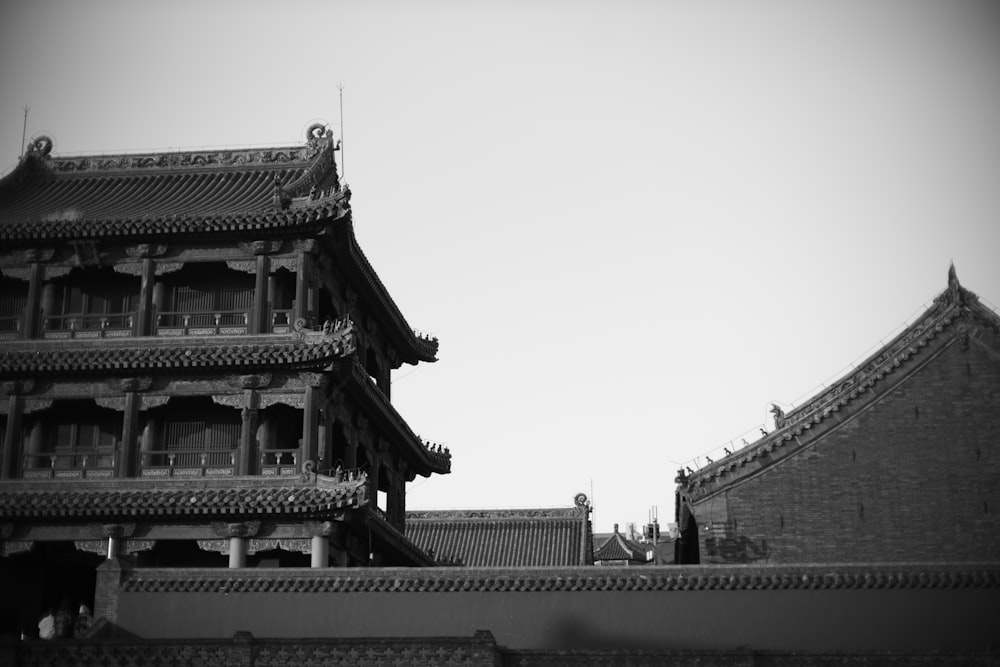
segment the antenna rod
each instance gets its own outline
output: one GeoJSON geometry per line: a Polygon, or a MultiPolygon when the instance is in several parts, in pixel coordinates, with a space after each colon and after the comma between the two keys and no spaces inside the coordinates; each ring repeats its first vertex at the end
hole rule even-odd
{"type": "Polygon", "coordinates": [[[24,107],[24,120],[22,132],[21,152],[19,156],[19,159],[23,157],[24,151],[25,142],[26,134],[26,125],[29,108],[26,104],[24,107]]]}
{"type": "Polygon", "coordinates": [[[341,161],[341,178],[343,179],[346,174],[346,164],[345,151],[343,142],[344,136],[343,113],[343,95],[344,85],[340,82],[338,85],[340,104],[340,125],[341,161]]]}

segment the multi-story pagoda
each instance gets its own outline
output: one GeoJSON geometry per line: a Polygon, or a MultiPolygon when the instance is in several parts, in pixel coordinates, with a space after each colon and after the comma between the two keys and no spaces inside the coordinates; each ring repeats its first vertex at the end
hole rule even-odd
{"type": "Polygon", "coordinates": [[[105,557],[155,566],[356,565],[428,565],[432,559],[404,537],[405,484],[416,477],[450,471],[450,453],[419,439],[390,403],[390,372],[403,364],[435,361],[438,342],[411,329],[359,247],[354,235],[349,190],[339,182],[334,158],[337,145],[325,127],[313,125],[304,145],[262,149],[55,157],[46,136],[33,141],[15,169],[0,181],[0,536],[2,583],[21,582],[20,606],[57,603],[64,594],[92,606],[94,569],[105,557]],[[90,590],[66,589],[89,576],[90,590]]]}

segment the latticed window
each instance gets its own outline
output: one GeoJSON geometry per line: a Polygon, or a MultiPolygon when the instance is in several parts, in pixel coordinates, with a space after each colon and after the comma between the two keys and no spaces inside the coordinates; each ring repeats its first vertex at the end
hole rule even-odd
{"type": "Polygon", "coordinates": [[[0,334],[7,333],[15,333],[19,331],[27,299],[27,282],[0,277],[0,334]]]}
{"type": "Polygon", "coordinates": [[[248,323],[249,314],[253,301],[255,279],[253,275],[230,271],[222,263],[209,263],[201,266],[191,265],[168,279],[165,303],[162,304],[159,325],[169,327],[245,327],[248,323]]]}
{"type": "Polygon", "coordinates": [[[40,418],[44,434],[44,448],[38,454],[42,454],[39,467],[49,467],[66,469],[112,467],[115,445],[121,430],[121,414],[115,411],[98,408],[90,401],[59,402],[49,413],[40,418]]]}
{"type": "Polygon", "coordinates": [[[102,329],[131,329],[139,295],[139,279],[104,270],[71,273],[72,280],[55,281],[50,287],[51,295],[47,310],[46,327],[52,330],[72,329],[77,330],[102,329]]]}
{"type": "Polygon", "coordinates": [[[162,449],[174,455],[173,466],[197,466],[206,465],[227,466],[233,464],[232,453],[240,442],[241,422],[238,413],[230,410],[231,414],[200,415],[195,418],[182,421],[167,421],[163,424],[162,449]]]}

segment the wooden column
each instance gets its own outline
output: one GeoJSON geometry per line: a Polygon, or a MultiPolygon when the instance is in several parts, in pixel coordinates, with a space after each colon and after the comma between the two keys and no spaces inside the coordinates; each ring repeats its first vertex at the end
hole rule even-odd
{"type": "Polygon", "coordinates": [[[310,259],[310,255],[304,252],[299,252],[297,257],[296,276],[296,288],[295,305],[293,315],[293,322],[299,318],[305,319],[308,327],[312,325],[309,283],[310,279],[309,270],[311,264],[310,259]]]}
{"type": "Polygon", "coordinates": [[[21,337],[25,339],[34,338],[40,331],[41,296],[43,279],[43,266],[37,262],[32,262],[29,276],[29,282],[22,328],[21,337]]]}
{"type": "Polygon", "coordinates": [[[141,400],[136,391],[126,391],[125,398],[121,439],[115,473],[115,477],[130,477],[137,473],[135,461],[138,454],[137,450],[139,446],[139,408],[141,400]]]}
{"type": "Polygon", "coordinates": [[[371,497],[369,500],[370,507],[377,508],[378,504],[378,495],[380,480],[381,457],[377,446],[366,449],[366,453],[369,463],[368,475],[369,479],[371,497]]]}
{"type": "Polygon", "coordinates": [[[264,254],[256,256],[257,266],[255,277],[255,284],[252,317],[250,324],[250,333],[265,333],[270,332],[270,314],[268,306],[268,291],[270,268],[270,258],[264,254]]]}
{"type": "Polygon", "coordinates": [[[17,395],[12,395],[8,397],[7,422],[2,445],[2,461],[0,461],[0,478],[9,479],[17,473],[19,467],[15,459],[19,448],[19,443],[17,439],[20,435],[23,412],[23,399],[17,395]]]}
{"type": "Polygon", "coordinates": [[[306,385],[305,390],[303,416],[303,430],[302,443],[299,460],[299,466],[304,465],[305,461],[316,459],[316,455],[318,443],[318,387],[306,385]]]}
{"type": "Polygon", "coordinates": [[[153,259],[145,257],[142,261],[139,301],[137,309],[136,336],[150,336],[155,328],[152,318],[155,311],[154,300],[154,293],[156,285],[155,266],[153,259]]]}
{"type": "Polygon", "coordinates": [[[250,461],[255,459],[259,460],[259,455],[256,436],[259,422],[258,395],[255,390],[247,389],[244,393],[244,407],[242,413],[241,438],[236,464],[235,474],[242,476],[250,474],[250,461]]]}

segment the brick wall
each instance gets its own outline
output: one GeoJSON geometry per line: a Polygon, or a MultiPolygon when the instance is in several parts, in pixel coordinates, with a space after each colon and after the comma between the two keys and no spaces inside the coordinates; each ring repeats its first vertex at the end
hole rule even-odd
{"type": "Polygon", "coordinates": [[[805,448],[751,478],[693,505],[699,529],[702,562],[962,562],[1000,560],[1000,362],[982,345],[953,342],[889,392],[850,417],[834,416],[838,423],[805,448]]]}

